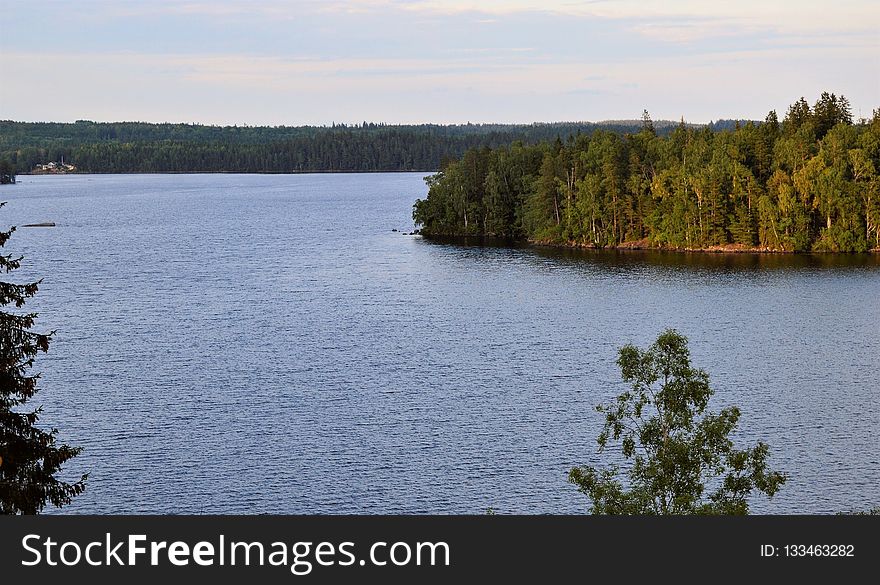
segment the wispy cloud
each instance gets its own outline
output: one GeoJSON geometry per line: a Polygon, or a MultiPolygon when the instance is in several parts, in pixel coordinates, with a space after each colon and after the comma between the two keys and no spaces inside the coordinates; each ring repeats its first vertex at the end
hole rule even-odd
{"type": "Polygon", "coordinates": [[[880,25],[880,9],[874,0],[837,0],[831,7],[827,0],[699,0],[410,0],[257,0],[195,1],[155,0],[148,2],[114,2],[99,0],[86,3],[100,7],[101,12],[123,16],[150,14],[172,14],[217,17],[260,15],[276,18],[296,19],[304,14],[321,13],[370,14],[418,13],[436,15],[459,15],[468,13],[486,16],[480,22],[497,22],[493,17],[527,13],[644,21],[658,19],[685,22],[715,21],[785,31],[821,31],[846,29],[877,30],[880,25]]]}
{"type": "Polygon", "coordinates": [[[77,112],[67,116],[83,118],[82,103],[130,113],[117,116],[126,119],[140,118],[135,113],[152,95],[151,116],[161,120],[230,121],[216,96],[226,96],[225,106],[240,113],[233,121],[253,123],[319,123],[340,119],[340,113],[353,114],[353,119],[396,121],[522,121],[634,117],[646,106],[659,117],[677,118],[683,115],[698,122],[725,115],[761,115],[772,106],[782,108],[799,94],[814,95],[832,72],[827,68],[805,68],[823,54],[845,64],[833,73],[846,78],[867,65],[856,48],[798,48],[731,52],[720,56],[652,57],[625,63],[486,63],[471,59],[291,59],[242,55],[95,54],[75,56],[63,54],[11,54],[9,62],[16,64],[7,73],[18,79],[50,62],[57,76],[20,87],[19,104],[38,99],[41,94],[66,96],[52,107],[57,120],[58,107],[70,107],[77,112]],[[755,92],[747,80],[775,78],[780,83],[760,93],[755,92]],[[467,104],[474,115],[449,112],[450,104],[459,108],[467,104]],[[161,95],[150,91],[151,85],[175,90],[161,95]],[[101,94],[84,88],[101,86],[101,94]]]}
{"type": "Polygon", "coordinates": [[[133,1],[85,0],[73,11],[61,2],[47,2],[38,13],[26,2],[9,2],[8,18],[17,22],[0,36],[0,77],[16,81],[0,86],[1,116],[24,119],[135,118],[263,122],[327,122],[349,113],[355,118],[390,121],[536,120],[633,117],[645,106],[674,119],[683,114],[697,121],[721,115],[755,117],[801,94],[809,96],[825,89],[844,93],[868,110],[880,103],[877,73],[880,68],[880,5],[866,0],[837,0],[832,11],[824,1],[741,0],[708,2],[691,0],[599,0],[580,2],[561,0],[409,0],[249,0],[133,1]]]}

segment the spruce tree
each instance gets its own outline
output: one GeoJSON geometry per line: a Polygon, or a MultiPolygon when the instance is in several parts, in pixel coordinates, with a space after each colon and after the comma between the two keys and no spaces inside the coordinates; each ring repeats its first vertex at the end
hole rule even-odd
{"type": "MultiPolygon", "coordinates": [[[[27,405],[37,391],[38,374],[30,374],[37,352],[47,352],[52,333],[43,334],[32,331],[36,317],[35,313],[0,311],[0,514],[37,514],[48,504],[60,507],[68,503],[85,489],[86,474],[74,483],[67,483],[55,477],[62,465],[80,452],[82,448],[56,444],[57,429],[45,430],[36,426],[43,408],[33,408],[27,405]]],[[[20,284],[0,281],[0,307],[12,305],[18,310],[37,293],[39,282],[20,284]]],[[[19,268],[22,258],[0,254],[0,271],[9,273],[19,268]]],[[[4,247],[14,231],[14,227],[0,234],[0,247],[4,247]]]]}

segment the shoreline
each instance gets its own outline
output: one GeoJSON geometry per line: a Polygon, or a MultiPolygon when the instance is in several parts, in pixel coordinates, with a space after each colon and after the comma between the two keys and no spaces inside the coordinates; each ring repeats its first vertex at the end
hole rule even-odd
{"type": "Polygon", "coordinates": [[[743,244],[733,244],[717,245],[699,248],[663,246],[626,242],[613,246],[602,247],[572,243],[568,244],[536,241],[528,240],[528,245],[538,247],[547,247],[567,249],[582,249],[628,251],[643,251],[689,253],[712,254],[757,254],[780,255],[823,255],[864,254],[880,253],[880,247],[869,249],[864,252],[851,252],[817,251],[813,250],[803,251],[784,250],[754,246],[750,247],[743,244]]]}
{"type": "Polygon", "coordinates": [[[719,255],[774,255],[787,256],[880,254],[880,247],[872,248],[864,252],[808,251],[781,250],[754,246],[750,247],[742,244],[728,244],[697,248],[651,245],[645,240],[625,242],[614,246],[599,247],[593,244],[585,244],[574,242],[561,243],[550,240],[511,239],[492,236],[468,235],[448,235],[428,234],[420,233],[426,239],[449,243],[462,242],[477,242],[504,247],[535,248],[567,250],[638,252],[668,252],[673,253],[719,255]]]}
{"type": "Polygon", "coordinates": [[[222,175],[229,174],[252,175],[289,175],[312,174],[368,174],[391,173],[437,173],[437,170],[410,169],[396,169],[394,170],[323,170],[281,171],[228,171],[206,170],[166,171],[139,171],[117,172],[102,172],[98,171],[92,172],[79,171],[75,172],[28,172],[16,173],[17,177],[28,176],[71,176],[94,175],[158,175],[217,174],[222,175]]]}

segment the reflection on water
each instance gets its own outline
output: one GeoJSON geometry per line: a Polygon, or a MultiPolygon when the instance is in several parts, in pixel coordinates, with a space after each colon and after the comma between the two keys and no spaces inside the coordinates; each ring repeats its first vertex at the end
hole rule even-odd
{"type": "Polygon", "coordinates": [[[531,246],[520,241],[486,237],[431,237],[423,240],[438,245],[449,245],[464,248],[501,248],[527,250],[538,256],[561,262],[577,263],[581,262],[616,267],[652,265],[668,268],[687,268],[699,270],[747,270],[752,269],[773,270],[834,269],[861,268],[874,269],[880,267],[880,254],[875,253],[855,254],[813,254],[686,252],[658,250],[604,249],[574,248],[543,246],[531,246]]]}

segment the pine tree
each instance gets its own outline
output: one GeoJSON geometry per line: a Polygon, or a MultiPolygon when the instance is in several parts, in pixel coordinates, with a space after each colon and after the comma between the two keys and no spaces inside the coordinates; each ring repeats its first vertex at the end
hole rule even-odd
{"type": "MultiPolygon", "coordinates": [[[[71,503],[71,499],[84,491],[87,475],[83,475],[78,482],[67,483],[54,477],[64,463],[79,453],[82,448],[56,444],[57,428],[46,431],[36,426],[42,411],[41,406],[33,410],[24,405],[36,394],[39,374],[29,375],[28,371],[33,365],[38,351],[47,352],[52,333],[42,334],[31,331],[37,314],[0,311],[0,514],[37,514],[49,503],[58,507],[71,503]]],[[[0,305],[20,308],[37,293],[39,282],[20,284],[0,281],[0,305]]],[[[0,270],[8,273],[19,268],[22,258],[16,258],[11,255],[0,255],[0,270]]],[[[0,234],[0,247],[4,246],[14,231],[14,227],[0,234]]]]}
{"type": "Polygon", "coordinates": [[[656,131],[653,122],[647,109],[644,109],[642,116],[642,130],[656,136],[656,131]]]}

